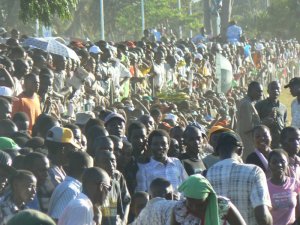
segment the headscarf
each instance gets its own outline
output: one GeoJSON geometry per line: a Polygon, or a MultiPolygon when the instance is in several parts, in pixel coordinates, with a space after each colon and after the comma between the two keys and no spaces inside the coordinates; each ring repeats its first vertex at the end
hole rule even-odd
{"type": "Polygon", "coordinates": [[[189,198],[196,199],[203,199],[208,198],[208,203],[205,214],[205,225],[219,225],[219,212],[218,207],[217,198],[216,194],[208,180],[200,174],[196,174],[191,176],[185,181],[181,184],[178,190],[184,194],[184,196],[189,198]]]}

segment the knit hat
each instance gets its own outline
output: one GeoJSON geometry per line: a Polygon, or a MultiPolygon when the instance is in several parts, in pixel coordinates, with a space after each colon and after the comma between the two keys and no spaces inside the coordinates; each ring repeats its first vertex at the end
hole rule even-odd
{"type": "Polygon", "coordinates": [[[28,209],[21,211],[16,214],[8,221],[7,225],[56,225],[54,221],[47,215],[43,213],[36,210],[28,209]]]}
{"type": "Polygon", "coordinates": [[[17,150],[21,148],[15,143],[15,141],[10,138],[4,137],[0,137],[0,150],[9,149],[15,149],[17,150]]]}

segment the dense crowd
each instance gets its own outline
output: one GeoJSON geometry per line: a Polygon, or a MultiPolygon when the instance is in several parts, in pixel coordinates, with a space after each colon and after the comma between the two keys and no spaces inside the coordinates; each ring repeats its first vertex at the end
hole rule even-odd
{"type": "Polygon", "coordinates": [[[192,39],[178,39],[172,34],[163,34],[146,29],[141,40],[114,43],[102,40],[95,42],[74,39],[67,42],[60,37],[44,38],[27,37],[15,29],[10,32],[0,27],[0,225],[124,225],[128,224],[135,225],[217,225],[221,224],[240,225],[277,225],[300,224],[299,198],[300,186],[300,77],[300,44],[295,40],[270,40],[246,39],[235,22],[231,22],[228,27],[226,41],[208,37],[204,29],[192,39]],[[224,70],[219,68],[217,56],[231,64],[231,76],[229,88],[225,89],[224,70]],[[294,99],[291,106],[286,106],[279,101],[282,85],[289,89],[294,99]],[[288,121],[288,110],[291,110],[291,121],[288,121]],[[54,45],[55,54],[49,48],[54,45]]]}

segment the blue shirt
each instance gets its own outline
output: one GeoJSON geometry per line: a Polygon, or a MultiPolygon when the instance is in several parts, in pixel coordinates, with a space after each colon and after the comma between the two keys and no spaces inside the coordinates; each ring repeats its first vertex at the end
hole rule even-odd
{"type": "Polygon", "coordinates": [[[65,180],[60,184],[56,187],[51,197],[49,206],[48,215],[55,219],[59,219],[62,213],[70,201],[76,198],[81,192],[82,185],[79,181],[72,177],[68,176],[66,176],[65,180]]]}
{"type": "Polygon", "coordinates": [[[242,31],[241,27],[240,27],[236,25],[232,25],[227,28],[226,37],[227,35],[227,41],[231,43],[235,43],[240,41],[240,37],[242,36],[242,31]]]}

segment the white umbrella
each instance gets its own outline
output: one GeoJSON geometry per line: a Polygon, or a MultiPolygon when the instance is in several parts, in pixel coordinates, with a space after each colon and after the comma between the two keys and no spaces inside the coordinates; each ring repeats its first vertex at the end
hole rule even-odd
{"type": "Polygon", "coordinates": [[[81,61],[75,51],[58,41],[53,38],[46,38],[48,39],[42,38],[28,38],[23,42],[23,46],[28,47],[32,47],[40,49],[46,52],[47,52],[59,55],[73,59],[77,61],[81,61]]]}

